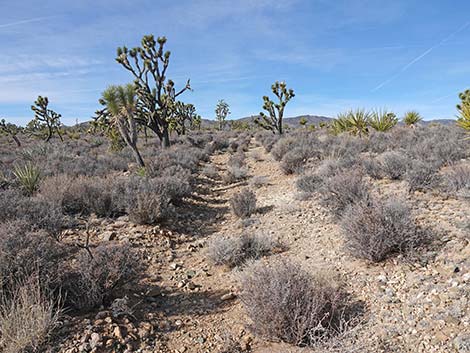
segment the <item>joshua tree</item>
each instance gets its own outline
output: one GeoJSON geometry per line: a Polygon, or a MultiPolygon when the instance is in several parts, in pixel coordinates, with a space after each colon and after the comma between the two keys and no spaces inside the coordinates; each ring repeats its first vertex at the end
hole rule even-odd
{"type": "Polygon", "coordinates": [[[373,128],[373,129],[377,131],[384,132],[388,131],[394,127],[398,123],[398,119],[393,112],[389,112],[385,110],[376,110],[372,112],[369,118],[369,126],[373,128]]]}
{"type": "Polygon", "coordinates": [[[141,113],[136,119],[138,123],[146,126],[157,134],[164,147],[170,147],[169,128],[170,122],[176,98],[184,92],[191,89],[189,78],[184,88],[176,92],[174,81],[167,79],[166,73],[170,62],[170,51],[164,51],[164,46],[166,42],[166,37],[158,37],[156,41],[153,35],[145,35],[141,42],[141,46],[131,49],[124,47],[118,47],[116,61],[120,64],[134,76],[139,109],[141,113]]]}
{"type": "Polygon", "coordinates": [[[457,105],[457,109],[459,113],[457,121],[457,125],[468,131],[470,131],[470,90],[467,90],[459,94],[459,97],[461,101],[462,102],[457,105]]]}
{"type": "Polygon", "coordinates": [[[408,126],[413,127],[422,120],[422,118],[419,112],[415,111],[410,111],[406,112],[403,118],[403,122],[408,126]]]}
{"type": "Polygon", "coordinates": [[[136,118],[139,113],[137,109],[137,101],[134,84],[128,84],[124,86],[109,86],[103,93],[99,103],[105,107],[101,110],[97,111],[93,122],[95,126],[107,131],[111,129],[117,129],[123,140],[132,150],[139,166],[144,167],[145,165],[137,146],[138,137],[137,124],[136,118]]]}
{"type": "Polygon", "coordinates": [[[287,89],[286,82],[280,82],[276,81],[271,87],[272,91],[279,101],[279,103],[275,103],[267,96],[263,96],[263,109],[268,112],[269,116],[262,112],[260,113],[260,117],[255,119],[254,122],[261,127],[274,133],[283,134],[283,120],[284,110],[286,105],[295,95],[293,89],[287,89]]]}
{"type": "Polygon", "coordinates": [[[199,123],[195,120],[200,120],[200,117],[196,113],[196,107],[192,104],[186,104],[179,101],[175,103],[172,117],[170,121],[170,126],[171,130],[175,131],[179,135],[186,135],[186,126],[188,123],[190,127],[197,125],[199,123]]]}
{"type": "Polygon", "coordinates": [[[191,120],[190,125],[190,129],[193,130],[200,130],[201,128],[202,121],[202,117],[199,115],[197,115],[191,120]]]}
{"type": "Polygon", "coordinates": [[[9,136],[14,140],[18,147],[21,147],[21,143],[17,136],[18,133],[22,131],[22,128],[14,124],[6,122],[5,119],[1,119],[3,120],[0,120],[0,134],[5,134],[3,135],[9,136]]]}
{"type": "Polygon", "coordinates": [[[37,100],[33,103],[35,104],[30,107],[35,112],[35,116],[33,120],[29,122],[27,128],[33,133],[36,131],[42,131],[46,130],[46,142],[49,142],[55,132],[56,132],[62,142],[63,140],[60,129],[61,125],[61,120],[60,122],[61,115],[52,110],[48,108],[49,101],[47,97],[38,96],[37,100]]]}
{"type": "Polygon", "coordinates": [[[219,123],[219,130],[223,130],[225,128],[226,120],[226,119],[231,112],[230,112],[228,103],[227,103],[222,99],[223,100],[219,100],[216,106],[215,110],[216,118],[219,123]]]}

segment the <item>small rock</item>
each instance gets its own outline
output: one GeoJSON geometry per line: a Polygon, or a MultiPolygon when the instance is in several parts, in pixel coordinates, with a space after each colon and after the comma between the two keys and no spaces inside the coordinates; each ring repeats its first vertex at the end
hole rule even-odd
{"type": "Polygon", "coordinates": [[[117,237],[117,232],[113,231],[107,231],[101,234],[102,241],[112,241],[116,239],[117,237]]]}
{"type": "Polygon", "coordinates": [[[236,297],[237,296],[233,293],[231,292],[226,294],[225,294],[221,296],[221,300],[225,301],[235,299],[236,297]]]}
{"type": "Polygon", "coordinates": [[[101,338],[100,334],[96,333],[92,333],[91,335],[91,339],[90,344],[91,348],[93,349],[98,346],[101,345],[101,338]]]}
{"type": "Polygon", "coordinates": [[[119,340],[123,340],[123,336],[121,330],[119,326],[116,326],[114,330],[113,329],[113,333],[114,337],[118,338],[119,340]]]}

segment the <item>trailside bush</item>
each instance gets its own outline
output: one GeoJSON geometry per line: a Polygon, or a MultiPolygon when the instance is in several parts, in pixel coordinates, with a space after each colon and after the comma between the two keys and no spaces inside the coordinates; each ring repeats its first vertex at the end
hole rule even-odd
{"type": "Polygon", "coordinates": [[[256,260],[271,253],[279,244],[270,237],[265,235],[249,234],[242,234],[242,235],[229,238],[216,238],[210,245],[208,249],[208,255],[214,264],[219,265],[225,265],[231,268],[242,265],[249,260],[256,260]]]}
{"type": "Polygon", "coordinates": [[[331,279],[318,275],[312,276],[306,272],[296,263],[284,261],[278,261],[268,266],[262,263],[257,263],[244,269],[240,277],[242,291],[240,297],[246,311],[252,322],[252,328],[256,334],[268,339],[281,341],[300,346],[310,346],[321,340],[337,333],[341,330],[343,315],[348,305],[348,295],[331,279]]]}
{"type": "Polygon", "coordinates": [[[64,281],[64,290],[66,297],[66,303],[70,306],[76,309],[89,309],[101,305],[113,292],[118,290],[123,286],[136,278],[142,268],[139,255],[131,248],[129,244],[104,244],[90,250],[90,252],[83,250],[78,254],[73,273],[69,273],[67,277],[64,281]]]}
{"type": "Polygon", "coordinates": [[[341,216],[348,206],[366,200],[370,199],[369,187],[363,179],[363,175],[357,171],[346,171],[348,172],[343,172],[324,180],[323,184],[319,191],[321,195],[323,205],[330,209],[335,216],[341,216]]]}
{"type": "Polygon", "coordinates": [[[380,161],[383,174],[387,177],[393,180],[397,180],[402,178],[405,174],[409,165],[409,161],[407,157],[403,154],[399,152],[395,151],[391,151],[383,153],[378,157],[380,161]]]}
{"type": "Polygon", "coordinates": [[[370,200],[357,203],[349,206],[342,219],[341,225],[346,247],[354,256],[366,259],[373,262],[380,262],[393,255],[399,253],[407,253],[421,246],[429,241],[429,234],[419,228],[411,214],[411,210],[403,201],[392,199],[386,201],[370,200]]]}
{"type": "Polygon", "coordinates": [[[230,203],[233,213],[238,217],[242,218],[246,218],[252,215],[256,210],[256,196],[251,190],[247,189],[243,189],[243,190],[236,194],[231,198],[230,203]]]}

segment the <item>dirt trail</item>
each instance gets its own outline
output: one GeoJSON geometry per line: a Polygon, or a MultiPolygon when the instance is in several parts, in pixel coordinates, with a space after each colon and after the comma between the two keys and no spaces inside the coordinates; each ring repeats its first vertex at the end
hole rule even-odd
{"type": "MultiPolygon", "coordinates": [[[[269,343],[254,337],[247,328],[249,321],[237,296],[236,272],[211,264],[206,257],[207,246],[213,239],[223,236],[236,236],[244,232],[255,232],[269,234],[286,246],[287,250],[261,260],[268,262],[279,256],[299,263],[310,273],[323,271],[343,282],[345,289],[352,293],[355,299],[365,305],[364,322],[343,339],[340,344],[351,348],[350,352],[443,352],[469,352],[462,349],[470,346],[469,288],[470,278],[470,245],[460,224],[465,224],[465,206],[452,200],[437,199],[431,195],[415,195],[411,203],[420,210],[420,220],[442,230],[446,244],[434,254],[424,254],[433,260],[421,264],[410,264],[398,259],[375,265],[354,259],[344,251],[337,223],[315,198],[299,200],[295,186],[295,176],[285,176],[276,161],[253,141],[246,155],[250,174],[247,183],[257,196],[259,212],[253,216],[250,222],[242,222],[229,212],[229,198],[247,185],[240,183],[226,187],[220,178],[226,170],[230,152],[212,155],[210,164],[216,167],[219,177],[214,179],[201,177],[194,196],[188,205],[182,206],[170,225],[152,227],[144,226],[130,226],[126,219],[104,222],[96,232],[102,237],[117,229],[116,240],[130,241],[136,247],[143,249],[148,265],[146,278],[133,288],[130,293],[136,320],[103,320],[91,315],[84,320],[75,322],[75,348],[83,339],[82,334],[92,331],[88,326],[93,322],[93,330],[106,337],[115,336],[115,327],[122,327],[125,337],[138,337],[127,344],[127,351],[176,353],[217,352],[224,336],[229,335],[254,352],[292,352],[303,351],[288,346],[269,343]],[[251,185],[254,178],[262,185],[258,187],[251,185]]],[[[386,195],[404,189],[400,183],[385,182],[378,186],[380,193],[386,195]]],[[[125,352],[126,342],[124,337],[121,344],[114,352],[125,352]]],[[[111,346],[105,346],[100,352],[111,352],[111,346]]],[[[73,348],[65,351],[71,353],[85,351],[73,348]]]]}

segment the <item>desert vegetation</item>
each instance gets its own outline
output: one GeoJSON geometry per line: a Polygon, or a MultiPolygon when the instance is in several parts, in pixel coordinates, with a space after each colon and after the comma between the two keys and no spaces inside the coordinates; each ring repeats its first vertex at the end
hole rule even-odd
{"type": "Polygon", "coordinates": [[[431,352],[465,352],[470,345],[468,300],[469,257],[467,208],[470,195],[470,92],[459,94],[458,119],[453,125],[427,124],[419,113],[411,110],[401,117],[386,109],[352,109],[316,126],[301,118],[295,126],[286,123],[286,104],[296,96],[284,81],[276,81],[271,88],[275,99],[262,96],[262,113],[248,121],[229,120],[230,106],[222,99],[216,103],[214,125],[201,118],[194,104],[181,101],[192,89],[189,79],[179,87],[170,77],[170,57],[166,38],[146,34],[137,48],[118,47],[116,61],[134,82],[106,87],[97,101],[101,106],[90,122],[66,127],[46,96],[39,96],[31,107],[33,119],[24,127],[0,120],[0,350],[4,352],[260,352],[264,351],[359,352],[407,352],[416,348],[431,352]]]}

